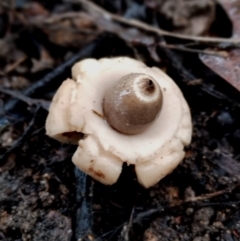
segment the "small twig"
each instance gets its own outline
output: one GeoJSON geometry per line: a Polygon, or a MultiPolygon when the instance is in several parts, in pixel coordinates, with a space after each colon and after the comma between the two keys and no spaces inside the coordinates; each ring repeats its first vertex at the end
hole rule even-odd
{"type": "Polygon", "coordinates": [[[90,197],[89,192],[89,177],[84,173],[77,168],[75,168],[76,188],[76,199],[78,207],[77,206],[76,215],[76,229],[75,236],[76,240],[81,241],[85,241],[98,240],[94,238],[94,237],[92,229],[92,197],[90,197]]]}
{"type": "Polygon", "coordinates": [[[200,42],[213,43],[226,43],[235,44],[235,45],[240,43],[240,39],[238,38],[220,38],[210,37],[192,36],[174,33],[154,27],[138,20],[132,19],[127,19],[118,15],[109,12],[90,1],[88,0],[63,0],[66,2],[80,3],[84,6],[86,10],[93,14],[100,13],[105,19],[115,21],[140,29],[157,34],[161,36],[166,36],[181,39],[196,41],[200,42]]]}
{"type": "Polygon", "coordinates": [[[24,95],[19,92],[7,89],[1,88],[0,86],[0,92],[11,96],[20,100],[26,103],[31,106],[34,105],[41,105],[43,109],[47,110],[48,111],[50,103],[50,102],[45,100],[39,99],[33,99],[29,97],[24,95]]]}
{"type": "Polygon", "coordinates": [[[100,113],[95,110],[92,110],[93,113],[103,119],[106,119],[104,115],[100,113]]]}
{"type": "Polygon", "coordinates": [[[234,202],[217,202],[215,203],[211,202],[205,203],[198,205],[201,207],[216,206],[220,206],[220,207],[224,206],[231,207],[238,207],[240,203],[240,201],[234,201],[236,202],[232,201],[234,202]]]}
{"type": "Polygon", "coordinates": [[[125,223],[125,225],[123,225],[121,233],[121,237],[123,241],[127,241],[131,240],[129,238],[129,232],[131,227],[132,227],[134,212],[135,212],[135,208],[133,206],[129,221],[128,223],[125,223]]]}
{"type": "Polygon", "coordinates": [[[211,193],[198,196],[189,198],[186,199],[173,204],[174,205],[169,205],[172,207],[178,206],[183,204],[195,202],[201,201],[205,201],[205,200],[213,198],[227,193],[230,193],[235,189],[240,186],[240,183],[237,184],[231,187],[228,187],[225,189],[211,193]]]}
{"type": "Polygon", "coordinates": [[[208,94],[220,100],[224,100],[230,103],[234,106],[238,106],[238,102],[236,105],[236,102],[230,97],[228,97],[228,96],[213,88],[214,87],[208,84],[202,84],[201,87],[202,91],[203,91],[208,94]]]}
{"type": "Polygon", "coordinates": [[[161,43],[157,44],[161,47],[166,48],[178,50],[188,52],[195,53],[199,53],[209,55],[217,56],[226,58],[227,56],[228,58],[228,53],[225,51],[213,51],[207,50],[193,49],[182,46],[169,44],[163,43],[161,43]]]}
{"type": "MultiPolygon", "coordinates": [[[[108,237],[107,241],[108,240],[113,240],[114,236],[116,236],[123,227],[125,223],[123,224],[122,224],[112,230],[105,233],[101,235],[101,238],[104,238],[108,237]]],[[[105,240],[107,239],[103,239],[105,240]]]]}
{"type": "Polygon", "coordinates": [[[4,71],[7,73],[9,73],[14,70],[22,63],[27,59],[27,56],[24,56],[20,58],[12,64],[11,65],[7,65],[7,66],[4,71]]]}

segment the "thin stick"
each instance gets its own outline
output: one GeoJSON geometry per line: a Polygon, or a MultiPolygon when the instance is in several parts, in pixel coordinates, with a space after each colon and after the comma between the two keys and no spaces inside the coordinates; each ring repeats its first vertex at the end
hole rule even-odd
{"type": "Polygon", "coordinates": [[[133,218],[135,210],[135,208],[133,207],[131,212],[129,221],[123,225],[121,233],[121,237],[123,241],[128,241],[130,240],[129,235],[130,228],[132,227],[133,218]]]}
{"type": "MultiPolygon", "coordinates": [[[[225,189],[211,193],[185,199],[186,200],[181,200],[178,202],[165,207],[159,208],[154,208],[140,213],[133,219],[133,223],[139,223],[144,219],[148,218],[154,215],[162,212],[167,210],[168,209],[175,208],[181,206],[185,204],[192,203],[200,202],[201,201],[205,201],[212,198],[223,195],[223,194],[230,193],[240,185],[238,182],[237,184],[231,187],[228,187],[225,189]]],[[[123,224],[124,225],[128,224],[127,223],[127,222],[123,224]]]]}
{"type": "Polygon", "coordinates": [[[8,73],[9,73],[14,70],[22,63],[27,59],[27,56],[23,56],[23,57],[19,59],[12,64],[11,65],[7,65],[6,69],[5,67],[5,72],[8,73]]]}
{"type": "Polygon", "coordinates": [[[5,89],[0,87],[0,92],[11,96],[26,103],[31,106],[32,105],[41,105],[43,109],[47,110],[48,111],[49,109],[50,101],[48,101],[41,99],[33,99],[19,92],[8,89],[5,89]]]}
{"type": "Polygon", "coordinates": [[[101,241],[101,239],[97,238],[95,238],[92,230],[93,226],[92,205],[92,198],[90,194],[90,190],[89,186],[90,178],[76,167],[75,167],[76,189],[76,198],[77,204],[76,217],[76,221],[75,240],[83,240],[87,241],[96,240],[101,241]]]}
{"type": "Polygon", "coordinates": [[[178,206],[183,204],[195,202],[201,201],[205,201],[205,200],[213,198],[227,193],[230,193],[235,189],[240,186],[240,183],[237,183],[236,185],[228,187],[225,189],[211,193],[206,194],[194,197],[191,197],[184,200],[182,200],[172,205],[169,206],[173,207],[178,206]]]}
{"type": "Polygon", "coordinates": [[[104,115],[100,113],[95,110],[92,110],[92,112],[98,116],[103,119],[106,119],[104,115]]]}
{"type": "Polygon", "coordinates": [[[118,15],[109,12],[90,1],[88,0],[63,0],[66,2],[81,3],[86,10],[91,13],[94,14],[98,13],[102,15],[105,19],[110,20],[116,21],[133,27],[160,35],[165,36],[167,36],[180,39],[190,40],[194,41],[210,43],[223,43],[238,44],[240,43],[240,39],[238,38],[220,38],[210,37],[192,36],[174,33],[163,30],[134,19],[127,19],[118,15]]]}
{"type": "Polygon", "coordinates": [[[166,48],[178,50],[187,52],[196,53],[204,54],[208,55],[217,56],[225,58],[228,57],[228,53],[225,51],[211,51],[207,50],[193,49],[182,46],[175,45],[162,43],[157,44],[161,47],[166,48]]]}

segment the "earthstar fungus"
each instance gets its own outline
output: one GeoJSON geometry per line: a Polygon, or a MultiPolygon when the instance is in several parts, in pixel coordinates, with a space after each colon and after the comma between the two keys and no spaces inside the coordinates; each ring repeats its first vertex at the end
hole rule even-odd
{"type": "Polygon", "coordinates": [[[122,166],[124,162],[135,165],[135,169],[138,181],[145,187],[150,187],[171,172],[185,156],[184,147],[191,142],[192,126],[189,108],[180,90],[171,78],[156,67],[150,68],[141,62],[125,57],[119,57],[111,59],[105,58],[99,60],[93,59],[86,59],[75,64],[72,69],[72,79],[65,80],[59,88],[52,101],[46,123],[46,134],[59,141],[79,145],[72,159],[75,165],[80,169],[102,183],[110,185],[116,182],[122,170],[122,166]]]}

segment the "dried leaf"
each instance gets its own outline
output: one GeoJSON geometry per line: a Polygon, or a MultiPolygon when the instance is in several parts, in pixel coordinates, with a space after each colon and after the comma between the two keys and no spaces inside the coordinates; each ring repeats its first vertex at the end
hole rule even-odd
{"type": "Polygon", "coordinates": [[[32,60],[33,65],[30,72],[35,73],[39,71],[43,70],[47,68],[52,68],[54,64],[54,60],[51,57],[48,51],[42,46],[40,52],[40,58],[39,60],[33,59],[32,60]]]}
{"type": "MultiPolygon", "coordinates": [[[[79,47],[94,39],[99,32],[97,26],[92,17],[82,12],[79,12],[77,16],[73,11],[71,17],[71,13],[70,11],[68,18],[64,19],[53,24],[44,29],[45,33],[49,36],[50,41],[57,45],[67,47],[72,46],[79,47]]],[[[54,15],[51,17],[54,18],[54,15]]],[[[59,18],[60,14],[58,14],[59,18]]]]}
{"type": "Polygon", "coordinates": [[[229,57],[226,58],[217,56],[213,56],[202,54],[200,56],[201,61],[207,66],[227,81],[233,86],[240,91],[240,77],[239,79],[240,73],[240,49],[235,49],[230,51],[229,52],[229,57]]]}
{"type": "MultiPolygon", "coordinates": [[[[228,82],[238,90],[240,91],[240,77],[239,79],[240,73],[240,49],[233,49],[228,52],[229,56],[226,58],[202,54],[199,56],[202,62],[211,69],[228,82]]],[[[231,20],[233,24],[233,33],[234,31],[233,37],[239,37],[240,35],[240,24],[239,26],[240,18],[240,1],[236,0],[228,1],[230,0],[219,0],[219,2],[225,10],[231,20]]]]}
{"type": "MultiPolygon", "coordinates": [[[[210,0],[195,1],[183,0],[177,0],[179,1],[173,0],[145,0],[146,7],[153,9],[158,12],[163,16],[166,21],[170,24],[173,31],[174,32],[191,35],[195,36],[196,35],[202,35],[208,31],[214,19],[215,15],[215,4],[210,0]]],[[[160,21],[160,25],[162,24],[160,21]]]]}

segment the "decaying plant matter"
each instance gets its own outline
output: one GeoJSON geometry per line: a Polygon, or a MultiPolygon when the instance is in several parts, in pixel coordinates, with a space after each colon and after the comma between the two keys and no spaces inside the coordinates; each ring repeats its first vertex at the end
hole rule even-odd
{"type": "MultiPolygon", "coordinates": [[[[240,174],[239,153],[240,127],[239,92],[212,71],[200,61],[197,53],[220,56],[224,59],[221,71],[234,74],[223,76],[232,83],[231,76],[237,76],[237,64],[232,69],[231,63],[237,63],[239,41],[237,34],[239,1],[194,1],[116,0],[91,0],[37,1],[29,0],[7,1],[0,1],[0,137],[0,240],[14,241],[18,240],[33,241],[54,240],[63,241],[87,240],[110,241],[191,240],[238,240],[240,236],[239,221],[239,178],[240,174]],[[127,56],[139,61],[150,67],[155,66],[162,70],[170,76],[181,90],[191,110],[193,125],[193,140],[184,150],[185,158],[172,173],[168,175],[155,185],[145,189],[139,184],[134,166],[121,162],[121,175],[114,185],[103,185],[82,172],[72,164],[71,160],[76,150],[76,146],[60,142],[48,137],[44,128],[49,106],[53,96],[64,80],[71,76],[70,72],[73,65],[84,59],[116,58],[120,56],[127,56]]],[[[117,113],[114,105],[111,100],[116,98],[111,90],[121,91],[121,83],[132,77],[131,88],[141,82],[149,94],[155,87],[156,77],[136,72],[114,79],[115,85],[110,87],[101,113],[97,107],[92,110],[91,115],[109,127],[115,135],[139,136],[160,117],[166,93],[160,84],[161,95],[151,103],[156,103],[151,119],[144,118],[140,128],[127,128],[133,124],[132,120],[142,114],[131,116],[117,113]],[[114,115],[108,114],[108,109],[113,110],[114,115]],[[116,123],[115,116],[122,120],[116,123]]],[[[71,136],[79,149],[79,140],[85,141],[88,137],[80,132],[67,132],[65,138],[71,136]]],[[[215,63],[220,63],[218,58],[214,58],[215,63]]],[[[74,87],[78,82],[73,78],[74,87]]],[[[126,108],[126,113],[132,108],[126,108]]],[[[93,67],[90,72],[94,74],[93,67]]]]}

